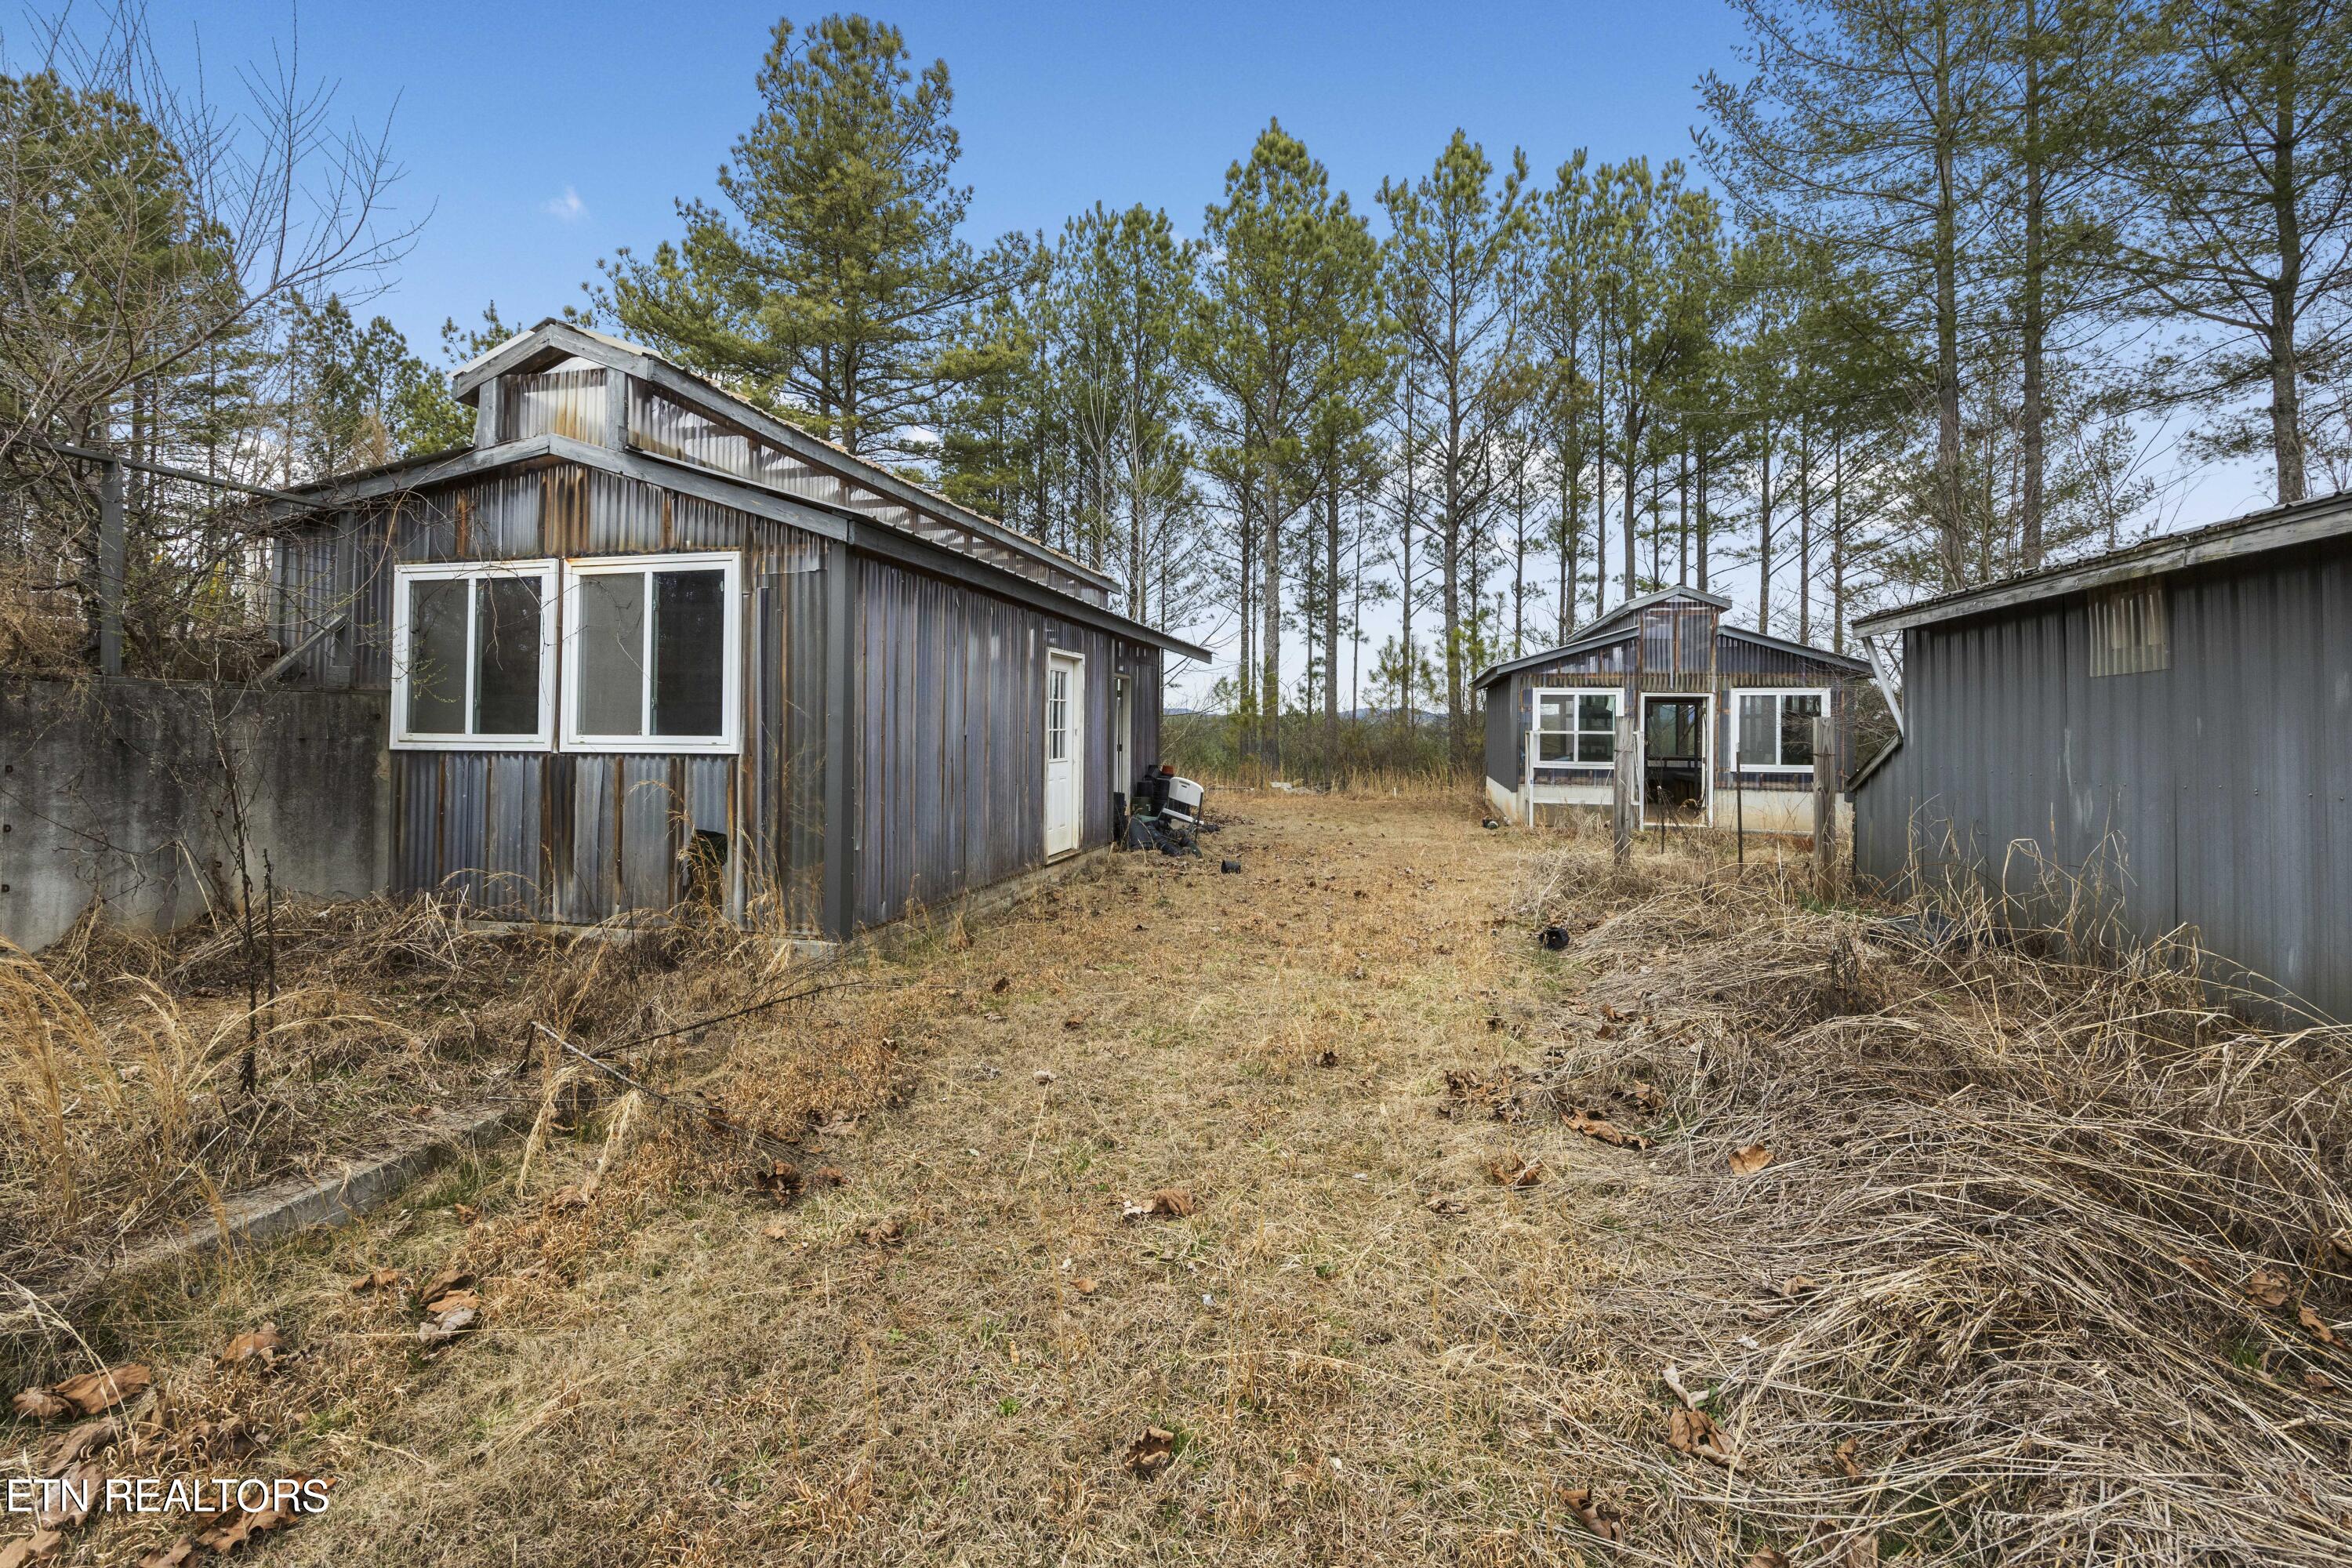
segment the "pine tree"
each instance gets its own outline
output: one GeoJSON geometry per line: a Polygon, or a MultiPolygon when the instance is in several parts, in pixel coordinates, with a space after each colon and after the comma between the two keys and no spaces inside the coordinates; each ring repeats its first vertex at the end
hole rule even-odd
{"type": "Polygon", "coordinates": [[[1525,153],[1515,152],[1501,178],[1482,149],[1457,130],[1428,174],[1414,182],[1384,180],[1378,195],[1392,224],[1387,252],[1391,293],[1403,300],[1400,319],[1431,387],[1433,419],[1427,449],[1434,470],[1436,514],[1429,528],[1438,550],[1448,741],[1454,755],[1468,755],[1468,680],[1476,667],[1475,616],[1482,525],[1496,491],[1496,443],[1536,387],[1527,363],[1522,310],[1528,290],[1530,218],[1525,153]]]}
{"type": "Polygon", "coordinates": [[[855,15],[829,16],[798,30],[779,20],[757,79],[764,108],[718,175],[726,208],[698,201],[677,205],[686,236],[641,260],[624,248],[601,267],[607,286],[598,304],[632,333],[857,454],[886,456],[908,450],[907,430],[936,400],[955,365],[945,357],[954,333],[981,302],[1009,290],[1030,264],[1027,246],[1010,236],[978,256],[960,235],[971,192],[951,183],[961,143],[949,118],[953,97],[943,60],[915,72],[898,28],[855,15]]]}

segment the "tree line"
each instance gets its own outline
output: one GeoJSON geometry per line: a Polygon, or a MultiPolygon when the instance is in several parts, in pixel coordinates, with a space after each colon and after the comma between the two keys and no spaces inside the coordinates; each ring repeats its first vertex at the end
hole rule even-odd
{"type": "MultiPolygon", "coordinates": [[[[1465,757],[1480,667],[1562,640],[1630,598],[1673,584],[1738,594],[1760,630],[1845,650],[1857,613],[2118,544],[2168,519],[2189,464],[2258,463],[2282,504],[2338,488],[2352,458],[2345,360],[2352,21],[2332,0],[1732,0],[1747,38],[1737,63],[1696,83],[1703,124],[1685,158],[1496,152],[1457,130],[1429,162],[1352,195],[1278,119],[1237,156],[1198,221],[1148,205],[1090,205],[1055,232],[974,237],[947,64],[919,64],[898,28],[858,15],[776,24],[756,76],[761,106],[706,198],[680,200],[674,237],[606,258],[571,313],[641,341],[767,409],[1111,573],[1126,612],[1231,648],[1206,742],[1274,768],[1465,757]]],[[[395,174],[380,141],[327,132],[311,98],[283,94],[279,162],[346,193],[302,266],[267,265],[273,216],[196,176],[221,134],[139,71],[81,60],[0,80],[0,282],[37,308],[9,316],[7,427],[170,452],[293,480],[466,439],[436,368],[359,304],[408,237],[383,232],[369,199],[395,174]]],[[[58,563],[48,587],[79,582],[83,531],[44,558],[16,502],[20,560],[58,563]]],[[[445,366],[503,334],[495,307],[476,328],[445,328],[445,366]]],[[[0,437],[17,488],[53,470],[0,437]]]]}

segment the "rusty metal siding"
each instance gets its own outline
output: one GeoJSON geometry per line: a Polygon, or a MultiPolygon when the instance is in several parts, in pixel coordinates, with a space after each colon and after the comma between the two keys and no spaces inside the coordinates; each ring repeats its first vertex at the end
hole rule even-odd
{"type": "Polygon", "coordinates": [[[2352,1017],[2352,945],[2341,941],[2342,912],[2352,883],[2352,549],[2340,542],[2175,573],[2165,579],[2171,668],[2094,677],[2088,600],[2076,595],[1907,631],[1905,656],[1906,741],[1857,791],[1855,858],[1863,875],[1898,892],[1957,884],[2018,900],[2030,919],[2098,909],[2142,942],[2192,930],[2207,950],[2341,1018],[2352,1017]]]}
{"type": "Polygon", "coordinates": [[[1080,846],[1110,841],[1113,793],[1128,784],[1113,777],[1114,679],[1130,677],[1132,737],[1139,754],[1157,755],[1161,698],[1158,652],[949,581],[875,559],[858,562],[855,653],[856,681],[856,924],[877,925],[1043,863],[1044,675],[1047,649],[1067,649],[1086,658],[1080,846]]]}
{"type": "Polygon", "coordinates": [[[669,548],[745,551],[744,745],[740,756],[394,751],[397,886],[409,892],[442,889],[501,915],[586,922],[672,904],[687,891],[684,861],[696,832],[721,835],[727,846],[729,910],[802,933],[819,931],[825,858],[824,699],[827,647],[823,584],[830,548],[817,536],[645,484],[560,464],[404,498],[292,554],[280,591],[289,618],[318,596],[303,585],[333,557],[373,586],[355,602],[353,677],[362,684],[387,684],[391,564],[411,560],[653,552],[669,548]]]}
{"type": "Polygon", "coordinates": [[[726,835],[730,913],[807,935],[824,931],[830,858],[849,856],[854,923],[872,925],[1042,862],[1044,655],[1064,647],[1087,657],[1084,846],[1109,840],[1112,792],[1132,782],[1111,778],[1114,678],[1129,677],[1135,760],[1158,760],[1163,700],[1160,651],[929,574],[852,554],[847,546],[656,485],[552,461],[515,471],[438,485],[289,534],[278,564],[277,625],[282,637],[343,605],[351,621],[301,660],[304,682],[388,686],[392,567],[402,563],[727,549],[744,550],[744,745],[740,756],[404,751],[393,752],[396,884],[405,893],[442,889],[504,916],[587,922],[670,904],[685,891],[694,832],[726,835]],[[852,651],[849,750],[832,754],[831,661],[836,647],[852,651]],[[826,821],[833,769],[847,769],[849,822],[826,821]],[[850,572],[845,628],[831,626],[829,576],[850,572]]]}

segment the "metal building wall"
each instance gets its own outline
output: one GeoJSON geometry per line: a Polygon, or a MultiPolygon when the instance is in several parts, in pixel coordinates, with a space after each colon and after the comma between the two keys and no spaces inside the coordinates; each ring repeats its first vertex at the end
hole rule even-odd
{"type": "Polygon", "coordinates": [[[1045,660],[1049,648],[1079,653],[1086,662],[1081,848],[1110,842],[1111,795],[1128,783],[1112,779],[1113,676],[1130,678],[1136,755],[1146,760],[1158,752],[1160,703],[1158,652],[953,582],[870,558],[858,563],[854,659],[857,721],[855,921],[876,926],[1043,863],[1045,660]]]}
{"type": "Polygon", "coordinates": [[[2092,678],[2087,601],[2079,595],[1906,633],[1904,743],[1856,792],[1857,870],[1898,894],[1957,882],[2019,899],[2045,919],[2068,897],[2108,911],[2143,942],[2190,927],[2207,950],[2340,1017],[2352,1018],[2352,952],[2342,925],[2352,874],[2352,552],[2341,544],[2176,574],[2167,583],[2169,668],[2092,678]]]}
{"type": "Polygon", "coordinates": [[[1523,705],[1520,677],[1515,673],[1498,678],[1484,693],[1485,717],[1484,759],[1486,777],[1514,793],[1522,786],[1525,769],[1524,746],[1528,725],[1516,722],[1523,705]]]}
{"type": "Polygon", "coordinates": [[[848,552],[845,545],[652,484],[561,463],[427,489],[288,534],[278,552],[278,636],[293,643],[323,626],[336,628],[302,655],[296,679],[310,687],[388,687],[392,565],[404,563],[730,549],[745,550],[745,750],[740,756],[397,751],[391,753],[396,890],[445,889],[509,916],[583,922],[669,905],[687,894],[696,833],[720,834],[730,848],[732,911],[814,935],[877,923],[1042,864],[1044,672],[1048,647],[1087,658],[1083,847],[1110,841],[1112,767],[1113,677],[1129,678],[1134,759],[1156,760],[1161,738],[1161,652],[947,579],[848,552]],[[845,768],[846,910],[827,913],[828,805],[834,768],[845,768]],[[850,753],[835,757],[828,727],[829,661],[837,647],[849,657],[850,753]],[[846,626],[835,633],[830,576],[846,570],[846,626]]]}
{"type": "Polygon", "coordinates": [[[509,917],[592,922],[635,910],[666,909],[688,894],[698,834],[718,835],[729,861],[722,882],[730,912],[800,932],[820,931],[826,857],[824,683],[829,645],[824,575],[840,569],[841,547],[782,524],[620,477],[558,464],[427,489],[289,536],[280,549],[280,635],[292,639],[341,616],[340,628],[304,655],[299,677],[307,686],[382,688],[390,684],[391,566],[404,563],[730,549],[745,551],[745,746],[740,755],[392,751],[394,891],[446,890],[509,917]]]}

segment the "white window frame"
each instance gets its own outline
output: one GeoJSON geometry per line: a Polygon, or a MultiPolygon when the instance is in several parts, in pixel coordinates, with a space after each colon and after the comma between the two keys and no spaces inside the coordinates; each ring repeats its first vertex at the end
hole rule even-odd
{"type": "Polygon", "coordinates": [[[1623,694],[1621,687],[1602,688],[1534,688],[1528,746],[1528,768],[1580,769],[1587,771],[1608,771],[1613,769],[1614,733],[1623,711],[1623,694]],[[1576,740],[1583,731],[1575,727],[1580,700],[1590,697],[1607,700],[1611,711],[1612,760],[1591,763],[1576,760],[1576,740]],[[1542,722],[1545,699],[1565,698],[1569,700],[1570,728],[1547,731],[1542,722]],[[1546,732],[1569,735],[1570,756],[1567,760],[1547,761],[1541,758],[1541,736],[1546,732]]]}
{"type": "MultiPolygon", "coordinates": [[[[562,747],[567,752],[739,754],[741,748],[742,557],[740,550],[599,557],[567,561],[562,574],[562,652],[560,703],[562,747]],[[581,732],[577,721],[581,660],[575,656],[580,620],[579,585],[585,577],[713,568],[723,570],[721,733],[714,736],[627,735],[605,736],[581,732]]],[[[650,731],[653,684],[648,675],[641,697],[641,724],[650,731]]],[[[645,634],[649,645],[655,634],[654,600],[647,590],[645,634]]]]}
{"type": "MultiPolygon", "coordinates": [[[[517,561],[471,561],[394,565],[393,584],[391,746],[394,749],[470,751],[545,751],[551,748],[558,667],[559,562],[546,558],[517,561]],[[541,588],[539,725],[531,734],[454,734],[410,731],[407,728],[411,624],[411,585],[421,582],[484,580],[511,577],[537,578],[541,588]]],[[[476,706],[478,600],[468,590],[463,706],[469,725],[473,721],[476,706]]]]}
{"type": "Polygon", "coordinates": [[[1784,702],[1789,698],[1817,698],[1822,705],[1821,718],[1832,716],[1832,693],[1827,688],[1766,688],[1731,687],[1731,769],[1738,773],[1800,773],[1809,775],[1813,772],[1813,763],[1789,763],[1776,761],[1770,763],[1752,763],[1742,760],[1741,731],[1745,721],[1745,702],[1748,698],[1769,697],[1776,699],[1773,713],[1773,755],[1777,760],[1780,754],[1784,702]]]}

